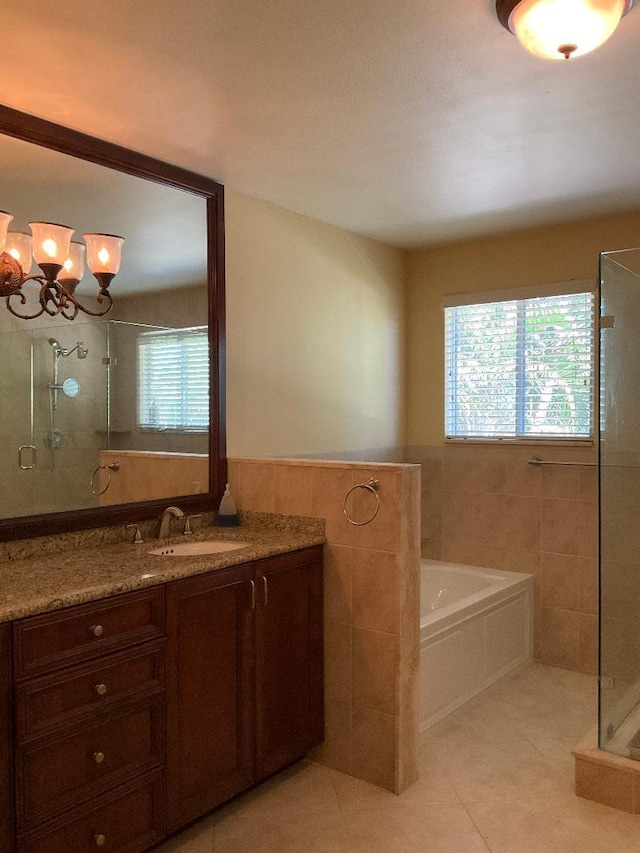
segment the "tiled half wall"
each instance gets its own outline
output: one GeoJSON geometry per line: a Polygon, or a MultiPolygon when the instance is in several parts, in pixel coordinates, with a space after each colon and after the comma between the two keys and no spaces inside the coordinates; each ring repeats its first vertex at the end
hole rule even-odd
{"type": "Polygon", "coordinates": [[[422,553],[424,557],[533,574],[535,581],[535,658],[545,663],[590,673],[597,671],[598,596],[597,587],[597,476],[595,467],[570,466],[532,466],[526,461],[534,455],[550,461],[596,462],[595,448],[544,446],[492,446],[476,444],[408,447],[404,459],[422,465],[422,553]]]}
{"type": "MultiPolygon", "coordinates": [[[[419,642],[419,610],[420,468],[414,465],[268,459],[229,459],[229,479],[239,510],[319,517],[325,520],[325,691],[326,741],[313,753],[316,760],[331,767],[399,793],[417,779],[417,689],[419,642]],[[343,512],[344,498],[353,486],[373,476],[380,480],[380,509],[372,523],[359,527],[348,524],[343,512]]],[[[368,518],[374,508],[373,495],[361,489],[352,494],[348,508],[356,522],[368,518]]]]}

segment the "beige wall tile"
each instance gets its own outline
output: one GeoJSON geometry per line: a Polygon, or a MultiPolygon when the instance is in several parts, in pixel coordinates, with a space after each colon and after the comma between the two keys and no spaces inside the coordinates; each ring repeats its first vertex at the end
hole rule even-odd
{"type": "Polygon", "coordinates": [[[274,512],[284,514],[308,517],[312,515],[312,469],[308,467],[295,465],[275,465],[274,470],[274,512]]]}
{"type": "Polygon", "coordinates": [[[592,674],[597,674],[598,670],[598,619],[596,615],[579,614],[578,619],[578,668],[580,671],[592,674]]]}
{"type": "Polygon", "coordinates": [[[351,773],[351,704],[325,699],[325,741],[310,752],[310,757],[328,767],[346,773],[351,773]]]}
{"type": "Polygon", "coordinates": [[[585,531],[584,517],[585,513],[585,504],[579,501],[573,501],[547,498],[542,500],[542,535],[541,539],[542,551],[550,553],[580,555],[584,550],[583,538],[585,531]]]}
{"type": "Polygon", "coordinates": [[[576,789],[576,795],[627,812],[634,812],[633,792],[634,778],[630,772],[626,772],[621,768],[614,768],[599,764],[576,757],[575,773],[576,789]]]}
{"type": "Polygon", "coordinates": [[[597,467],[585,467],[579,469],[580,473],[579,492],[580,500],[596,501],[598,496],[598,471],[597,467]]]}
{"type": "Polygon", "coordinates": [[[579,574],[579,599],[578,608],[579,612],[597,615],[598,611],[598,561],[594,558],[581,558],[579,574]]]}
{"type": "Polygon", "coordinates": [[[506,543],[509,547],[534,551],[539,551],[541,542],[541,528],[542,520],[540,499],[535,497],[509,495],[506,499],[506,543]]]}
{"type": "Polygon", "coordinates": [[[397,636],[353,627],[352,632],[352,668],[351,679],[353,704],[387,714],[395,714],[397,710],[397,695],[398,641],[397,636]]]}
{"type": "Polygon", "coordinates": [[[545,663],[576,670],[578,663],[578,614],[567,611],[542,608],[541,615],[541,658],[545,663]]]}
{"type": "Polygon", "coordinates": [[[482,493],[504,494],[506,490],[506,486],[507,466],[506,462],[493,459],[476,459],[473,464],[472,471],[474,491],[482,493]]]}
{"type": "Polygon", "coordinates": [[[389,633],[399,633],[399,596],[397,559],[395,554],[386,552],[368,550],[356,548],[353,552],[352,585],[352,623],[356,626],[389,633]]]}
{"type": "Polygon", "coordinates": [[[427,559],[439,560],[443,559],[442,554],[443,551],[442,546],[442,539],[435,539],[423,538],[421,541],[421,554],[422,558],[427,559]]]}
{"type": "Polygon", "coordinates": [[[275,474],[273,464],[269,462],[253,461],[246,461],[239,463],[231,461],[229,465],[228,472],[230,486],[238,509],[247,511],[273,513],[275,504],[275,474]]]}
{"type": "Polygon", "coordinates": [[[351,637],[351,626],[340,623],[329,622],[324,623],[324,649],[325,695],[327,699],[349,704],[351,700],[351,668],[352,660],[351,637]]]}
{"type": "Polygon", "coordinates": [[[421,509],[422,519],[422,534],[423,538],[438,539],[442,537],[442,514],[443,492],[440,490],[423,490],[422,495],[421,509]]]}
{"type": "Polygon", "coordinates": [[[331,468],[317,467],[312,469],[312,516],[325,518],[325,533],[328,543],[348,545],[353,544],[353,526],[347,522],[343,510],[345,497],[353,485],[351,468],[331,468]]]}
{"type": "Polygon", "coordinates": [[[431,457],[433,458],[426,458],[421,460],[421,480],[423,488],[433,489],[438,490],[442,490],[443,474],[443,463],[441,458],[431,457]]]}
{"type": "Polygon", "coordinates": [[[506,499],[504,495],[486,494],[475,494],[474,499],[474,511],[473,520],[474,542],[494,546],[504,546],[506,542],[506,499]]]}
{"type": "MultiPolygon", "coordinates": [[[[379,507],[377,513],[371,522],[362,526],[356,526],[353,530],[353,544],[361,548],[393,552],[399,547],[400,533],[401,474],[397,472],[389,472],[377,470],[373,473],[379,482],[379,507]]],[[[352,494],[353,500],[348,510],[353,520],[362,522],[371,517],[376,509],[376,497],[366,489],[356,489],[352,494]]],[[[353,485],[364,483],[372,476],[371,470],[353,471],[353,485]]]]}
{"type": "Polygon", "coordinates": [[[325,620],[349,623],[351,622],[352,597],[352,572],[354,549],[346,546],[327,544],[324,547],[324,604],[325,620]]]}
{"type": "Polygon", "coordinates": [[[351,761],[351,772],[359,778],[390,790],[394,790],[394,758],[395,718],[390,715],[354,706],[352,713],[351,730],[352,738],[351,761]]]}
{"type": "Polygon", "coordinates": [[[577,609],[579,592],[579,578],[580,558],[567,555],[555,554],[542,554],[543,582],[542,598],[544,607],[572,611],[577,609]]]}
{"type": "Polygon", "coordinates": [[[460,492],[474,492],[475,483],[472,458],[460,459],[446,458],[443,463],[442,480],[442,486],[444,490],[460,492]]]}
{"type": "Polygon", "coordinates": [[[544,466],[542,470],[542,480],[543,496],[550,498],[557,498],[572,499],[576,500],[580,498],[580,473],[581,469],[577,467],[548,466],[544,466]]]}
{"type": "Polygon", "coordinates": [[[443,540],[443,560],[448,562],[461,563],[467,565],[504,570],[506,567],[507,551],[506,547],[477,543],[470,543],[453,540],[443,540]]]}
{"type": "Polygon", "coordinates": [[[542,468],[527,464],[526,460],[511,461],[507,466],[505,492],[510,495],[529,496],[540,496],[542,493],[542,468]]]}
{"type": "Polygon", "coordinates": [[[445,491],[443,495],[442,516],[442,534],[443,540],[454,540],[472,542],[474,534],[473,525],[474,494],[468,493],[445,491]]]}

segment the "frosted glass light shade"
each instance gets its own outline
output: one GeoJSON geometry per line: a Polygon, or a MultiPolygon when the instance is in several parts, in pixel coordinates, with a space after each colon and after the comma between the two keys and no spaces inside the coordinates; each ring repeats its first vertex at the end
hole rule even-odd
{"type": "Polygon", "coordinates": [[[5,251],[5,246],[8,226],[13,219],[13,215],[9,213],[4,211],[0,211],[0,252],[5,251]]]}
{"type": "Polygon", "coordinates": [[[121,251],[124,238],[116,235],[112,235],[93,233],[84,233],[87,249],[87,263],[92,274],[106,273],[114,275],[119,271],[121,260],[121,251]]]}
{"type": "Polygon", "coordinates": [[[80,282],[84,275],[85,265],[85,245],[79,242],[71,241],[68,255],[64,262],[63,267],[58,276],[58,281],[62,282],[70,280],[80,282]]]}
{"type": "Polygon", "coordinates": [[[31,235],[25,232],[17,231],[8,231],[6,237],[5,251],[9,253],[12,257],[20,263],[24,276],[28,275],[32,267],[32,239],[31,235]]]}
{"type": "Polygon", "coordinates": [[[626,10],[628,0],[521,0],[510,15],[509,27],[526,50],[538,57],[556,60],[583,55],[600,46],[612,35],[626,10]]]}
{"type": "Polygon", "coordinates": [[[46,264],[55,264],[62,266],[68,255],[70,243],[74,230],[66,226],[47,222],[29,222],[33,237],[33,255],[35,260],[39,265],[46,264]]]}

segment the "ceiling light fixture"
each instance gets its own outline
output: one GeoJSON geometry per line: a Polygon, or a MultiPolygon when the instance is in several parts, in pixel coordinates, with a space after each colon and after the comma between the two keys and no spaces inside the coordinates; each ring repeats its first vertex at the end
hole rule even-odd
{"type": "Polygon", "coordinates": [[[75,230],[66,226],[45,222],[29,222],[32,233],[7,231],[13,215],[0,210],[0,297],[6,297],[6,306],[14,316],[27,320],[34,319],[45,313],[73,321],[80,311],[95,317],[103,316],[111,309],[113,301],[108,288],[120,267],[123,238],[115,235],[92,233],[84,234],[85,244],[70,240],[75,230]],[[102,310],[92,311],[81,304],[73,294],[84,274],[85,250],[89,268],[99,283],[97,302],[107,304],[102,310]],[[27,300],[22,288],[29,281],[40,284],[38,298],[40,309],[34,314],[22,314],[10,304],[14,297],[23,306],[27,300]],[[42,273],[29,275],[33,257],[42,273]]]}
{"type": "Polygon", "coordinates": [[[499,21],[508,30],[513,33],[524,48],[537,57],[556,60],[580,56],[592,51],[605,42],[614,32],[622,17],[631,10],[638,0],[497,0],[496,10],[499,21]]]}

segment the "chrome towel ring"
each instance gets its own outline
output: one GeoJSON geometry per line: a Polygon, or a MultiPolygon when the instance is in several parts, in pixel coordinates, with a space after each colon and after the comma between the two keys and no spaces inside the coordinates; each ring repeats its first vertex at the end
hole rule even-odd
{"type": "Polygon", "coordinates": [[[107,465],[101,465],[96,468],[91,476],[90,483],[91,492],[95,496],[102,496],[108,489],[111,482],[111,472],[118,472],[120,467],[119,463],[117,461],[107,465]],[[101,470],[107,471],[107,480],[105,486],[100,490],[96,490],[95,483],[96,475],[98,475],[101,470]]]}
{"type": "Polygon", "coordinates": [[[344,500],[343,511],[345,517],[349,523],[355,526],[364,526],[372,522],[377,516],[380,506],[380,497],[379,492],[380,482],[376,477],[372,477],[364,483],[358,484],[352,487],[347,493],[344,500]],[[347,501],[352,492],[358,489],[363,489],[368,491],[374,495],[376,500],[375,508],[371,517],[364,521],[360,522],[353,520],[349,515],[347,509],[347,501]]]}

